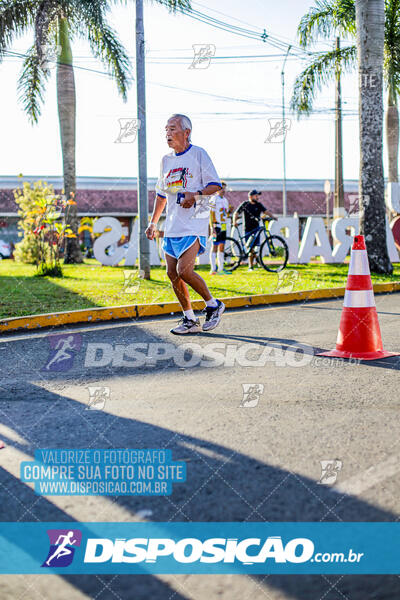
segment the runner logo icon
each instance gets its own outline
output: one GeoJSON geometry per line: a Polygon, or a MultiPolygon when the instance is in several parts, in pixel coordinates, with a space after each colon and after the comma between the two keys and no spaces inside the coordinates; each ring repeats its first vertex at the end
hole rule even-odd
{"type": "Polygon", "coordinates": [[[82,343],[82,339],[80,334],[62,334],[58,335],[52,335],[47,338],[50,344],[49,355],[47,362],[42,371],[64,372],[72,368],[75,356],[76,353],[80,350],[82,343]]]}
{"type": "Polygon", "coordinates": [[[48,554],[44,562],[41,566],[44,567],[56,568],[69,566],[72,562],[74,557],[75,548],[80,546],[82,538],[82,534],[80,530],[56,529],[47,530],[48,537],[49,535],[50,546],[48,554]]]}

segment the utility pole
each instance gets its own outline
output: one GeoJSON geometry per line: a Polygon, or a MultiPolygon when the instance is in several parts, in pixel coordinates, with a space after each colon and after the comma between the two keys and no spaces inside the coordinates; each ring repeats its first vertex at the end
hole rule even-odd
{"type": "MultiPolygon", "coordinates": [[[[344,199],[343,174],[342,145],[342,115],[341,92],[341,77],[339,60],[337,61],[335,79],[335,184],[334,205],[334,209],[333,213],[335,218],[341,217],[345,216],[344,199]]],[[[340,50],[340,38],[336,37],[336,50],[340,50]]]]}
{"type": "Polygon", "coordinates": [[[143,0],[136,0],[136,78],[137,96],[138,140],[138,166],[137,189],[138,216],[139,220],[138,236],[139,246],[138,250],[139,260],[139,276],[145,279],[150,279],[150,252],[149,241],[145,235],[145,231],[148,226],[148,201],[147,178],[146,124],[145,72],[145,48],[143,14],[143,0]]]}
{"type": "Polygon", "coordinates": [[[324,188],[326,204],[326,228],[329,236],[330,222],[330,213],[329,204],[331,189],[331,185],[329,180],[328,179],[325,181],[324,188]]]}
{"type": "Polygon", "coordinates": [[[289,45],[287,51],[282,67],[281,75],[282,93],[282,113],[283,145],[283,199],[282,210],[284,218],[287,214],[287,206],[286,183],[286,144],[285,142],[287,129],[286,131],[285,112],[285,98],[284,89],[285,83],[284,79],[285,75],[284,71],[287,58],[291,48],[291,45],[289,45]]]}

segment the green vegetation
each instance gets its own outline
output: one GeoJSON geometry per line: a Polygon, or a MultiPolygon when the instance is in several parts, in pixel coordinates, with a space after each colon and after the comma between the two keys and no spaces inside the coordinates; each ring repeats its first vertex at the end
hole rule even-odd
{"type": "Polygon", "coordinates": [[[23,237],[22,241],[16,244],[14,256],[16,261],[28,264],[36,264],[37,268],[36,276],[45,276],[62,277],[62,270],[60,262],[60,250],[65,238],[76,237],[68,226],[59,222],[61,215],[61,208],[69,204],[55,194],[52,186],[39,181],[32,184],[23,182],[23,188],[14,191],[15,201],[19,207],[20,220],[18,225],[23,237]]]}
{"type": "MultiPolygon", "coordinates": [[[[103,267],[93,260],[88,260],[82,265],[63,265],[64,278],[48,277],[33,277],[37,269],[34,265],[19,264],[9,260],[2,260],[0,264],[0,318],[6,318],[25,315],[56,312],[94,307],[102,307],[141,303],[167,302],[176,300],[163,267],[152,268],[150,281],[137,280],[137,269],[132,269],[132,279],[126,287],[124,284],[124,267],[103,267]]],[[[205,278],[214,296],[221,297],[268,293],[274,293],[278,284],[278,275],[259,269],[249,273],[246,267],[240,267],[231,275],[213,276],[209,275],[209,267],[205,265],[198,267],[198,271],[205,278]]],[[[287,273],[294,283],[293,291],[327,287],[339,287],[345,285],[349,265],[325,265],[315,264],[290,266],[282,273],[287,273]]],[[[400,281],[400,263],[394,266],[393,276],[372,276],[373,282],[400,281]]],[[[281,291],[289,291],[287,287],[281,291]]]]}

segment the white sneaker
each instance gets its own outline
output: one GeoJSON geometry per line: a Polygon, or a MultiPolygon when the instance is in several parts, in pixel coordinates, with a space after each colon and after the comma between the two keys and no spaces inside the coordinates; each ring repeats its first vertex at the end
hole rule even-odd
{"type": "Polygon", "coordinates": [[[179,321],[178,325],[170,330],[171,333],[177,335],[182,335],[201,332],[201,328],[199,319],[193,320],[189,319],[185,316],[179,321]]]}
{"type": "Polygon", "coordinates": [[[217,327],[221,319],[221,317],[225,309],[225,305],[219,300],[217,300],[217,307],[207,307],[202,311],[206,314],[206,318],[202,328],[204,332],[205,331],[209,331],[217,327]]]}

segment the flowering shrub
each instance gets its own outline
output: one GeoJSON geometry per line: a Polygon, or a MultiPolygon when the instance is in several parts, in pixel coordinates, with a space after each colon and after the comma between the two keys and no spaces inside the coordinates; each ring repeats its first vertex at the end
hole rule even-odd
{"type": "Polygon", "coordinates": [[[22,189],[14,190],[15,200],[19,207],[20,220],[18,225],[20,230],[20,236],[24,236],[22,241],[16,244],[14,256],[17,261],[26,262],[37,265],[37,275],[63,276],[60,261],[60,254],[65,238],[75,237],[70,227],[62,222],[63,210],[72,200],[66,201],[54,193],[53,187],[39,181],[32,184],[24,181],[22,189]]]}

